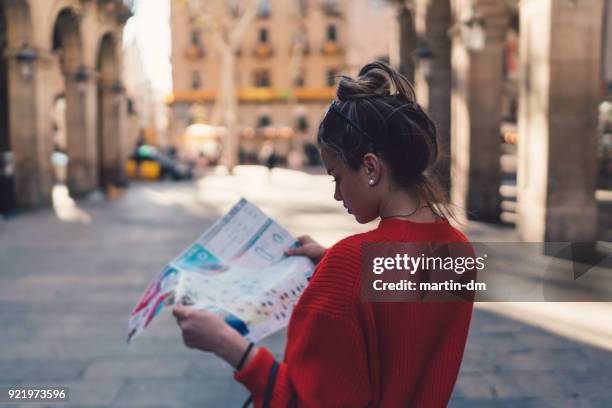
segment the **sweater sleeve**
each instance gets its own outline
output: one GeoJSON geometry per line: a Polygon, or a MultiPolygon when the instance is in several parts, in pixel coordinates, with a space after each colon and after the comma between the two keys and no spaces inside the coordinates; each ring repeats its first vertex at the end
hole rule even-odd
{"type": "MultiPolygon", "coordinates": [[[[290,363],[280,363],[272,395],[270,408],[291,407],[357,407],[366,406],[372,401],[367,362],[367,354],[363,338],[355,321],[349,317],[325,315],[318,312],[304,310],[293,314],[299,326],[309,328],[310,333],[297,334],[288,351],[290,363]]],[[[275,360],[271,353],[266,348],[260,348],[248,366],[235,374],[236,380],[244,384],[252,394],[255,407],[262,407],[271,370],[275,360]]]]}
{"type": "MultiPolygon", "coordinates": [[[[369,375],[368,355],[364,331],[359,323],[360,309],[356,295],[359,266],[359,246],[343,241],[327,251],[307,289],[300,300],[291,317],[285,360],[279,367],[272,395],[271,407],[359,407],[369,405],[372,399],[372,392],[369,375]]],[[[250,390],[256,407],[262,406],[270,372],[274,363],[274,358],[268,350],[261,348],[248,366],[236,374],[235,378],[250,390]]]]}

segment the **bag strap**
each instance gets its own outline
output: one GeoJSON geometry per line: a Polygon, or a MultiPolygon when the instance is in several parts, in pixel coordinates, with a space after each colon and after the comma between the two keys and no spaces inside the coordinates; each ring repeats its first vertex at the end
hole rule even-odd
{"type": "Polygon", "coordinates": [[[277,373],[278,375],[279,363],[275,360],[269,374],[268,381],[264,395],[263,408],[269,408],[273,395],[274,386],[276,381],[277,373]]]}
{"type": "Polygon", "coordinates": [[[247,400],[246,400],[242,406],[242,408],[247,408],[253,401],[252,396],[253,395],[249,396],[247,400]]]}
{"type": "MultiPolygon", "coordinates": [[[[264,396],[263,408],[269,408],[273,395],[273,391],[279,367],[279,363],[275,360],[271,368],[268,379],[264,396]]],[[[245,402],[241,408],[247,408],[253,402],[252,394],[245,402]]]]}

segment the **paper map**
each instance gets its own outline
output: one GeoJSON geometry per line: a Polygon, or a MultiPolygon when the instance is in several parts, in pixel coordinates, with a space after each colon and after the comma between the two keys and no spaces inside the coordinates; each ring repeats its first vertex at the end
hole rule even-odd
{"type": "Polygon", "coordinates": [[[296,239],[254,205],[242,198],[227,214],[217,221],[184,251],[167,265],[149,285],[130,316],[128,327],[128,342],[142,332],[164,307],[171,306],[178,302],[197,308],[208,309],[222,316],[225,321],[249,340],[256,342],[286,326],[294,306],[306,286],[314,268],[314,264],[305,257],[286,257],[283,252],[288,248],[297,245],[296,239]]]}

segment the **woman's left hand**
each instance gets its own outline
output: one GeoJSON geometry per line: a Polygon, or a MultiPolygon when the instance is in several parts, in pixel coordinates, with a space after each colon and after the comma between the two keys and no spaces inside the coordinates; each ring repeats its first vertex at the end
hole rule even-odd
{"type": "Polygon", "coordinates": [[[226,360],[231,366],[236,367],[238,363],[249,343],[236,331],[229,326],[217,315],[205,310],[194,309],[178,304],[173,308],[173,314],[182,332],[183,341],[187,347],[199,349],[206,352],[211,352],[226,360]]]}

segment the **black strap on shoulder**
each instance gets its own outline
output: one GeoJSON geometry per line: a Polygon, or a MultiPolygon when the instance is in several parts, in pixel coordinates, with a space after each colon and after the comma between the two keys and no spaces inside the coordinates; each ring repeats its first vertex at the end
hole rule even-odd
{"type": "Polygon", "coordinates": [[[277,373],[278,375],[279,363],[275,360],[270,372],[265,392],[263,404],[263,408],[269,408],[273,395],[274,386],[276,381],[277,373]]]}
{"type": "Polygon", "coordinates": [[[242,406],[242,408],[247,408],[253,401],[252,396],[249,396],[248,398],[242,406]]]}

